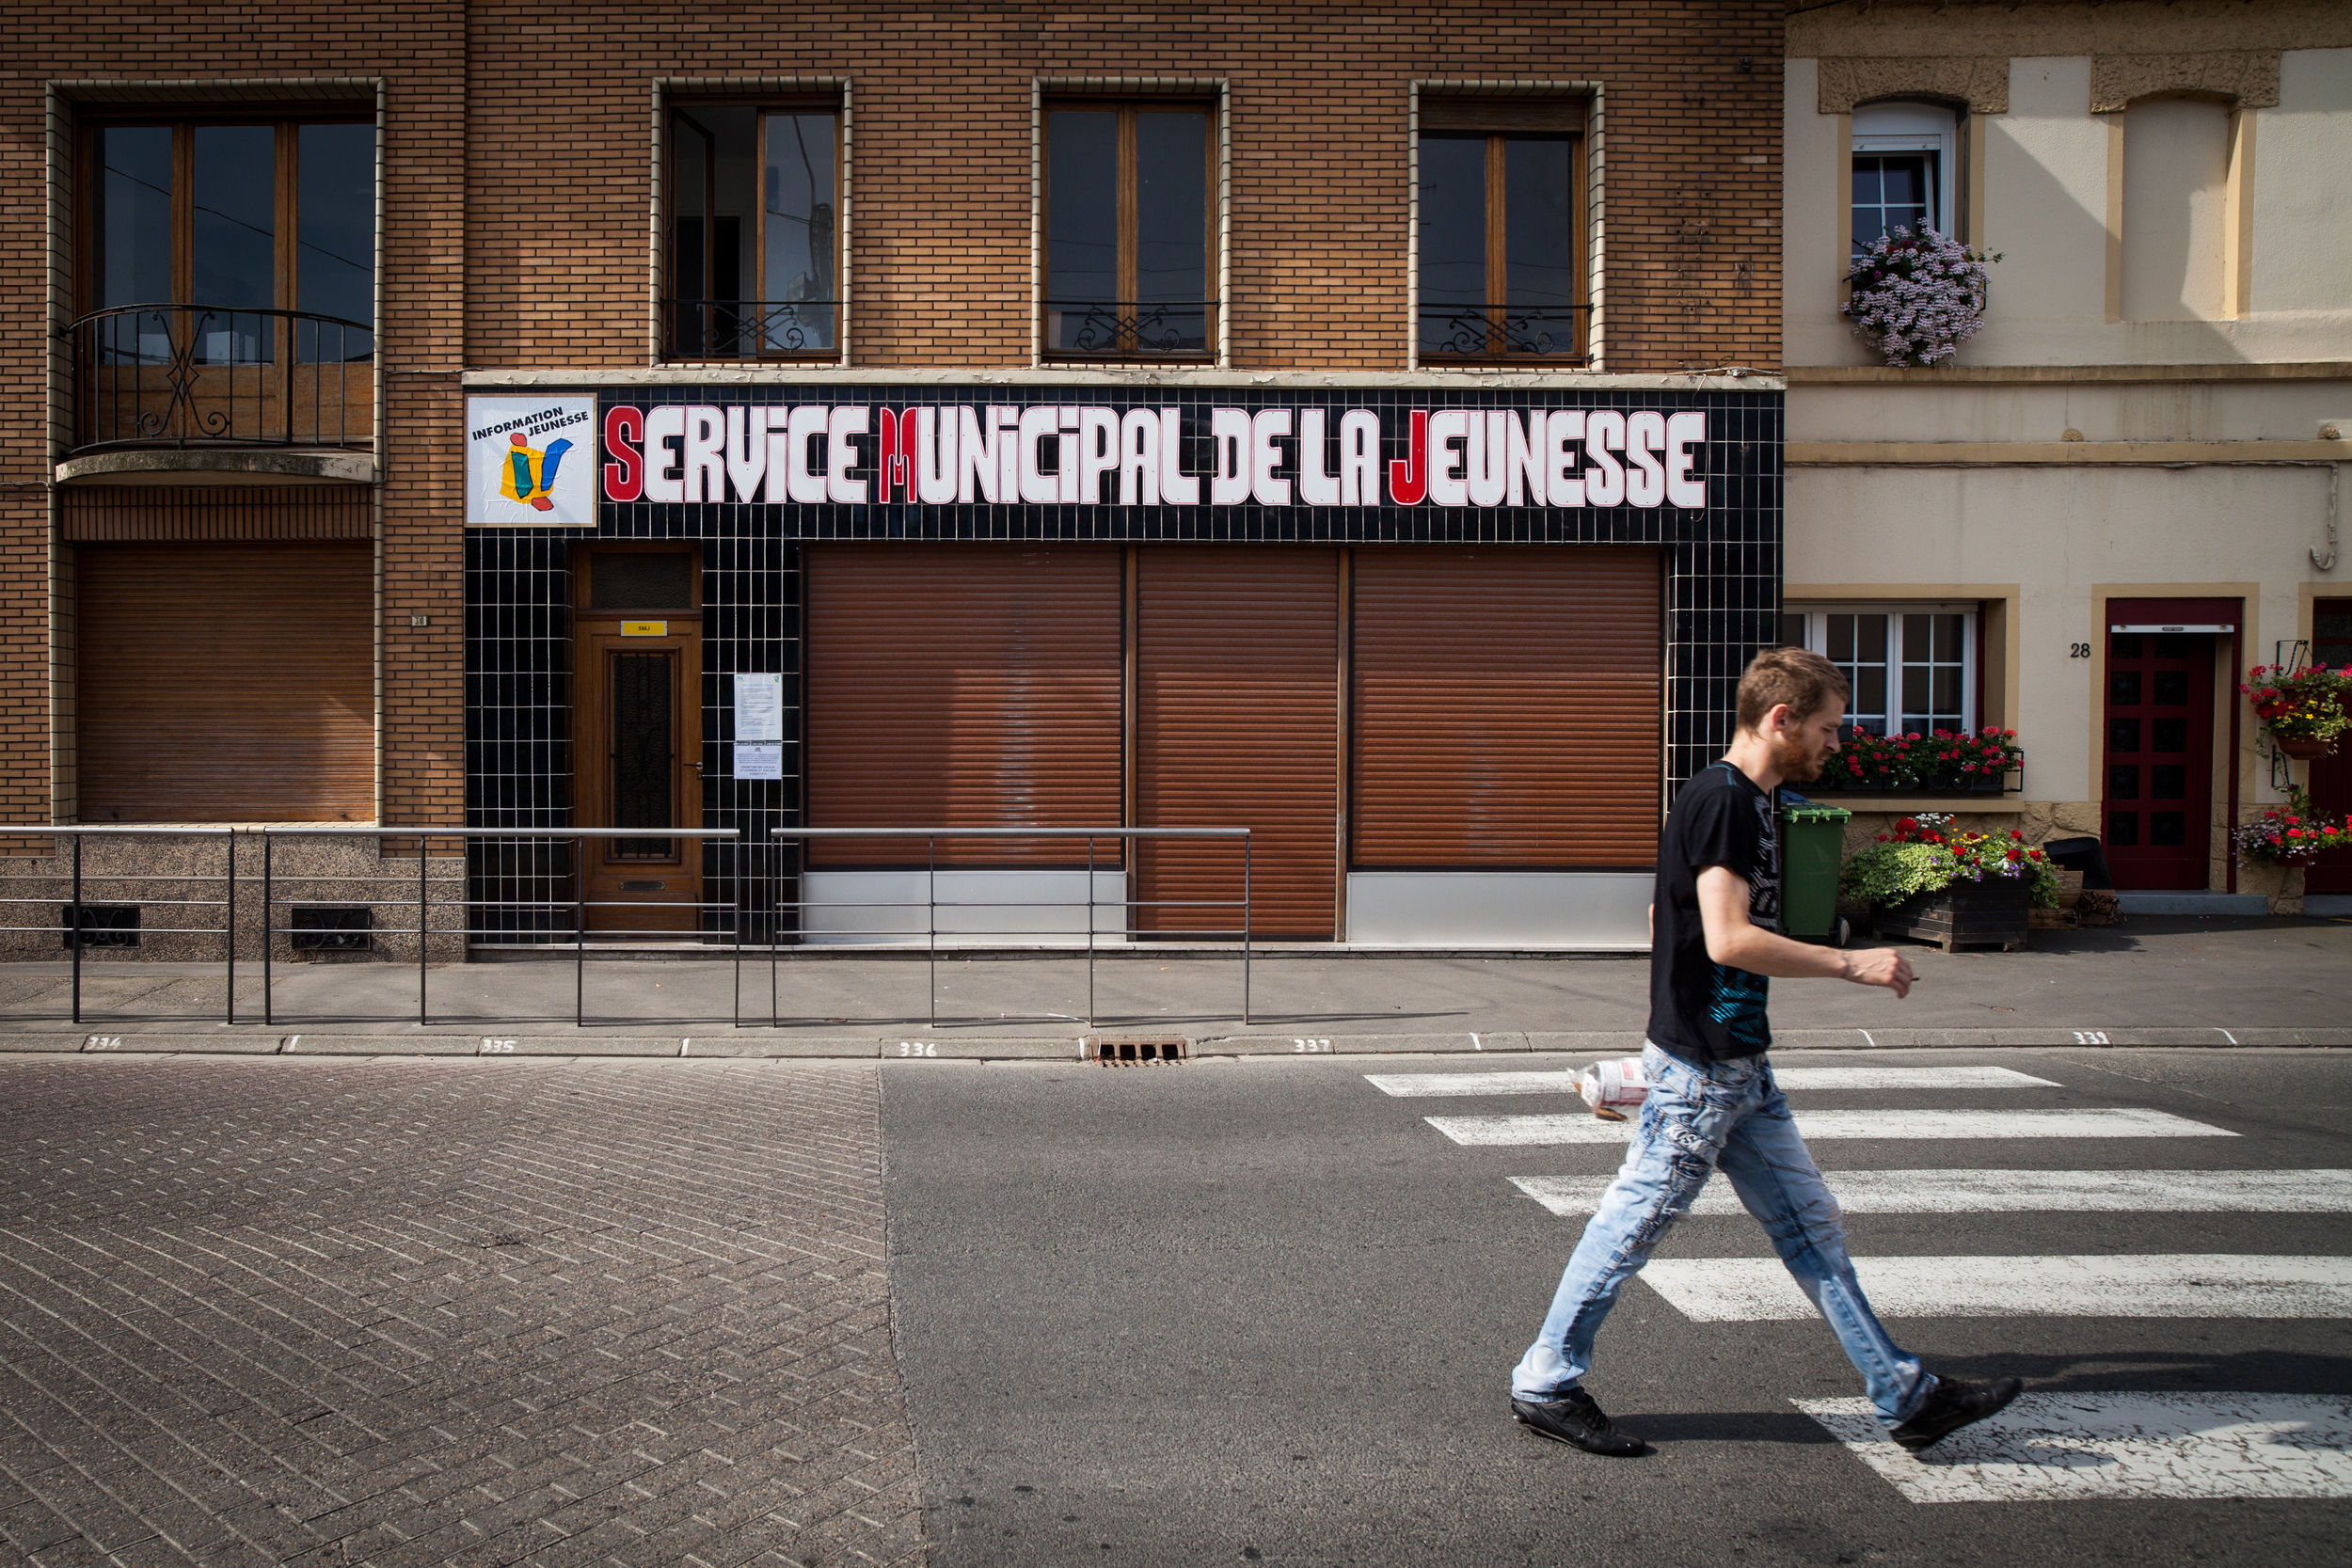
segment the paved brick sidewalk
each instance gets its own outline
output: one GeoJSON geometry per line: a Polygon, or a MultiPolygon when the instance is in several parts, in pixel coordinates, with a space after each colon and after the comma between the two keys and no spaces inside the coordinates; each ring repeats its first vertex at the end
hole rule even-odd
{"type": "Polygon", "coordinates": [[[871,1063],[83,1058],[0,1058],[0,1539],[36,1563],[896,1563],[924,1559],[913,1452],[891,1342],[880,1176],[878,1071],[871,1063]]]}

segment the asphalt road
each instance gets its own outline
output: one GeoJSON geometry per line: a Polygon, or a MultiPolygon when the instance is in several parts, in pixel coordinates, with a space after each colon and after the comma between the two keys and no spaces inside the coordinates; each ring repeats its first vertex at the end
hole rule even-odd
{"type": "MultiPolygon", "coordinates": [[[[1581,1113],[1565,1095],[1392,1097],[1365,1077],[1491,1071],[1491,1059],[1225,1060],[1127,1070],[1049,1064],[891,1063],[883,1069],[884,1182],[897,1343],[934,1563],[1996,1562],[2343,1563],[2352,1529],[2352,1325],[2341,1305],[2352,1231],[2338,1212],[2177,1212],[2126,1199],[2121,1212],[1862,1213],[1849,1192],[1850,1235],[1866,1289],[1917,1259],[1930,1275],[1983,1257],[2053,1259],[2170,1258],[2224,1278],[2298,1258],[2336,1284],[2241,1317],[2122,1315],[2033,1285],[2026,1263],[1979,1316],[1886,1312],[1897,1338],[1947,1372],[2026,1376],[2056,1437],[2014,1437],[1885,1475],[1791,1401],[1851,1398],[1860,1385],[1819,1320],[1694,1321],[1645,1281],[1629,1287],[1602,1337],[1593,1391],[1657,1451],[1639,1461],[1604,1461],[1533,1438],[1507,1419],[1506,1372],[1534,1334],[1581,1220],[1552,1214],[1511,1179],[1608,1175],[1618,1145],[1466,1146],[1423,1119],[1581,1113]],[[2291,1450],[2166,1449],[2179,1434],[2140,1427],[2141,1449],[2068,1448],[2070,1431],[2225,1392],[2253,1397],[2252,1418],[2319,1410],[2332,1427],[2285,1422],[2291,1450]],[[1911,1501],[1915,1469],[1981,1501],[1911,1501]]],[[[1820,1164],[1851,1190],[1879,1172],[2037,1171],[2062,1190],[2121,1172],[2292,1171],[2290,1194],[2352,1167],[2352,1058],[2333,1052],[2006,1052],[1788,1055],[1790,1066],[1999,1066],[2056,1086],[1791,1090],[1798,1112],[1956,1110],[2000,1137],[1816,1139],[1820,1164]],[[2027,1112],[2130,1112],[2177,1136],[2036,1136],[2027,1112]]],[[[1771,1258],[1746,1216],[1693,1214],[1665,1240],[1661,1263],[1771,1258]]],[[[2247,1178],[2207,1182],[2226,1211],[2247,1178]]]]}

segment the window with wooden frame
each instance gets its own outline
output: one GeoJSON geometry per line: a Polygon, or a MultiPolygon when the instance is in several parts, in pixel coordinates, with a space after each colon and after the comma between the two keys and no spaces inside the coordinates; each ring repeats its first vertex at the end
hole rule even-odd
{"type": "Polygon", "coordinates": [[[1581,360],[1587,354],[1584,103],[1576,98],[1502,100],[1426,95],[1419,100],[1417,335],[1420,359],[1430,363],[1581,360]]]}
{"type": "Polygon", "coordinates": [[[768,358],[829,361],[839,356],[841,118],[838,100],[818,98],[758,103],[692,102],[673,105],[668,118],[666,260],[661,340],[668,357],[687,360],[768,358]]]}
{"type": "Polygon", "coordinates": [[[1219,338],[1215,258],[1215,103],[1206,101],[1149,99],[1140,101],[1056,100],[1044,105],[1044,279],[1042,355],[1050,359],[1211,358],[1219,338]]]}
{"type": "Polygon", "coordinates": [[[375,282],[375,127],[367,117],[234,119],[110,118],[83,127],[80,200],[82,316],[120,315],[99,334],[101,355],[113,362],[167,364],[180,348],[198,366],[276,362],[281,346],[300,363],[359,363],[372,360],[375,282]],[[154,307],[201,307],[160,312],[154,307]]]}
{"type": "Polygon", "coordinates": [[[151,114],[105,113],[80,127],[76,206],[79,310],[67,334],[75,412],[72,449],[246,444],[365,448],[373,442],[377,131],[371,118],[339,105],[257,118],[249,104],[206,117],[182,106],[151,114]]]}

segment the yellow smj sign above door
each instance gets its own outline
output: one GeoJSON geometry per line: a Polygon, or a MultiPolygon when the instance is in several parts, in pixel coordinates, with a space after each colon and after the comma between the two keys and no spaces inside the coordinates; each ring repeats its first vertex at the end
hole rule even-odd
{"type": "Polygon", "coordinates": [[[647,621],[625,621],[621,623],[621,634],[626,637],[662,637],[667,635],[667,622],[663,620],[647,621]]]}

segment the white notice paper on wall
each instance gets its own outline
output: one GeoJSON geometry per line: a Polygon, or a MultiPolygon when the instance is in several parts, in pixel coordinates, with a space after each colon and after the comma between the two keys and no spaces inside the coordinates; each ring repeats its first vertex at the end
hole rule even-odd
{"type": "Polygon", "coordinates": [[[735,737],[738,742],[780,742],[783,737],[781,675],[776,673],[737,673],[735,678],[735,737]]]}
{"type": "Polygon", "coordinates": [[[781,743],[773,741],[746,742],[739,740],[734,747],[734,778],[739,781],[780,780],[782,776],[781,766],[781,743]]]}

